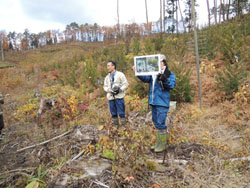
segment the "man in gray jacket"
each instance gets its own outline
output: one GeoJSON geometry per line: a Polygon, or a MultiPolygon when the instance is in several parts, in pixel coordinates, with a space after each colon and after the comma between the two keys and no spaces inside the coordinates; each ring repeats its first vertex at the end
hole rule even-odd
{"type": "Polygon", "coordinates": [[[2,104],[4,104],[4,98],[1,92],[0,93],[0,140],[2,140],[2,130],[4,127],[3,115],[2,104]]]}
{"type": "Polygon", "coordinates": [[[112,116],[112,124],[115,125],[119,125],[118,115],[119,115],[122,126],[126,124],[125,113],[125,103],[124,99],[125,95],[125,91],[129,85],[127,80],[124,74],[123,73],[116,70],[116,64],[114,61],[110,60],[107,64],[107,68],[109,73],[105,78],[104,83],[104,89],[107,93],[107,99],[109,100],[109,104],[110,112],[112,116]]]}

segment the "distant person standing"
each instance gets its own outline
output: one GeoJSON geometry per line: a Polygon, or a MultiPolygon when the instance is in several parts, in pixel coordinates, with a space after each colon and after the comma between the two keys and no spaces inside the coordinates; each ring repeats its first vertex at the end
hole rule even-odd
{"type": "MultiPolygon", "coordinates": [[[[166,120],[170,102],[170,90],[174,88],[176,84],[176,78],[173,72],[170,71],[167,64],[166,59],[164,55],[161,55],[160,60],[160,67],[161,71],[162,72],[157,75],[138,76],[138,77],[142,82],[149,83],[150,85],[149,101],[149,105],[151,105],[152,116],[152,120],[154,125],[156,129],[156,134],[157,140],[156,144],[151,147],[155,152],[161,152],[165,150],[166,149],[167,135],[167,129],[166,120]]],[[[135,71],[135,67],[133,67],[134,72],[135,71]]]]}
{"type": "Polygon", "coordinates": [[[124,125],[126,124],[125,113],[125,101],[124,99],[125,95],[125,91],[128,87],[128,82],[124,74],[123,73],[116,70],[116,64],[114,61],[110,60],[107,64],[107,68],[109,73],[105,78],[104,83],[104,89],[107,93],[107,98],[109,102],[110,114],[111,112],[112,118],[112,124],[115,125],[119,125],[119,121],[118,116],[120,117],[121,124],[124,125]]]}
{"type": "Polygon", "coordinates": [[[4,127],[3,115],[2,104],[4,104],[4,98],[1,92],[0,93],[0,140],[4,139],[2,137],[2,130],[4,127]]]}

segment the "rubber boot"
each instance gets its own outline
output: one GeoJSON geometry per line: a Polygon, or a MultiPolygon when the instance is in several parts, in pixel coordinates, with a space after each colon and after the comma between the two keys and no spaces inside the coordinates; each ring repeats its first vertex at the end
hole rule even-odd
{"type": "Polygon", "coordinates": [[[166,130],[163,130],[159,131],[159,143],[155,149],[155,151],[156,153],[161,152],[162,152],[166,149],[167,139],[167,134],[166,130]]]}
{"type": "Polygon", "coordinates": [[[152,147],[151,145],[151,150],[153,150],[158,146],[160,141],[159,140],[159,133],[160,132],[156,131],[156,142],[152,147]]]}
{"type": "Polygon", "coordinates": [[[120,119],[121,121],[121,125],[126,125],[126,118],[122,118],[120,119]]]}
{"type": "Polygon", "coordinates": [[[111,124],[114,125],[118,126],[119,124],[118,117],[113,117],[115,118],[112,118],[111,124]]]}

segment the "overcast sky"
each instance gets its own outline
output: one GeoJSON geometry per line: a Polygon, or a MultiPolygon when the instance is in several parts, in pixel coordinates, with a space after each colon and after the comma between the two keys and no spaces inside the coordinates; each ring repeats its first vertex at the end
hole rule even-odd
{"type": "MultiPolygon", "coordinates": [[[[46,31],[50,29],[59,29],[62,31],[65,29],[66,25],[76,21],[79,25],[87,23],[91,24],[96,23],[102,26],[104,25],[109,26],[113,25],[117,23],[117,0],[0,0],[0,30],[21,32],[24,32],[25,28],[28,28],[30,32],[37,33],[46,31]]],[[[145,7],[145,0],[119,0],[120,4],[120,24],[125,23],[130,23],[134,22],[141,23],[146,22],[145,7]]],[[[147,0],[148,4],[148,15],[149,21],[157,21],[160,15],[159,10],[160,4],[160,0],[147,0]]],[[[206,0],[198,0],[199,6],[197,7],[198,17],[198,24],[204,24],[207,20],[207,15],[206,0]]],[[[213,0],[210,0],[210,7],[212,7],[213,0]]],[[[180,0],[181,4],[185,0],[180,0]]],[[[184,6],[182,6],[182,11],[184,10],[184,6]]]]}

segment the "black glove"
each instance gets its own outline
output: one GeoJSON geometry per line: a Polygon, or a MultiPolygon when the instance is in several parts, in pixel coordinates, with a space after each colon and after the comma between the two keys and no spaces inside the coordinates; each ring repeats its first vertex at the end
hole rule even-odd
{"type": "Polygon", "coordinates": [[[112,90],[112,92],[111,90],[112,95],[116,95],[120,92],[120,88],[117,86],[115,86],[112,90]]]}
{"type": "Polygon", "coordinates": [[[168,77],[164,74],[160,74],[160,72],[157,77],[157,80],[160,81],[164,82],[167,81],[168,77]]]}

